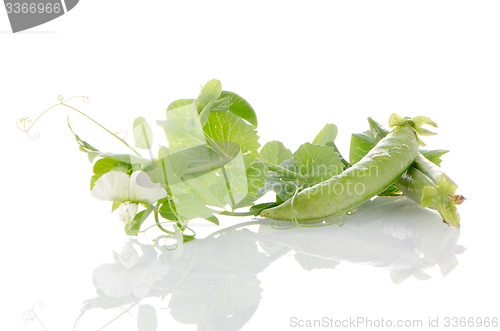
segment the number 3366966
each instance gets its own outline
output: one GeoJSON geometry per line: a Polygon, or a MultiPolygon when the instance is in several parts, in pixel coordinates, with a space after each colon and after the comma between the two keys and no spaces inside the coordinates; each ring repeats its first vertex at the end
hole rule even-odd
{"type": "Polygon", "coordinates": [[[26,14],[30,13],[33,14],[37,13],[41,14],[44,13],[49,14],[53,13],[57,14],[62,11],[62,7],[60,3],[22,3],[16,2],[14,3],[7,3],[5,4],[8,14],[14,13],[15,14],[26,14]]]}

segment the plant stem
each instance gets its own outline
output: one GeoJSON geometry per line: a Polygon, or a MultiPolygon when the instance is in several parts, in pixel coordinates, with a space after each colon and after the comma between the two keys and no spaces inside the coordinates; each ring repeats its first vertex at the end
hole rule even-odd
{"type": "Polygon", "coordinates": [[[131,146],[123,139],[119,137],[114,133],[109,130],[93,119],[84,113],[77,109],[64,103],[65,102],[61,102],[61,106],[62,105],[75,111],[82,115],[91,121],[110,134],[120,141],[135,153],[137,156],[142,157],[137,151],[136,149],[131,146]]]}

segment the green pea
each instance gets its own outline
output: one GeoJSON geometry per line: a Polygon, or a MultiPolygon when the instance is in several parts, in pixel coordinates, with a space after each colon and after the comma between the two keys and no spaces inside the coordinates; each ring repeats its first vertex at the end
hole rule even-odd
{"type": "Polygon", "coordinates": [[[310,223],[322,221],[331,216],[340,215],[353,209],[358,205],[379,193],[398,179],[408,168],[414,160],[418,152],[418,140],[415,130],[409,125],[402,125],[394,130],[380,141],[370,152],[357,163],[340,174],[325,181],[302,191],[295,196],[279,206],[262,211],[261,216],[274,219],[294,221],[301,223],[310,223]]]}

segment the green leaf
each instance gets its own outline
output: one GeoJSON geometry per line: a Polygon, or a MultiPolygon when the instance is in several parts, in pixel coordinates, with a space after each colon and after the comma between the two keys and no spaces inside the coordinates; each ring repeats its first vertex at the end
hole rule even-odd
{"type": "Polygon", "coordinates": [[[149,216],[154,209],[154,208],[151,204],[147,209],[140,212],[135,215],[134,219],[128,222],[125,226],[125,231],[127,235],[133,236],[137,236],[137,235],[140,231],[140,227],[149,216]]]}
{"type": "Polygon", "coordinates": [[[160,216],[168,220],[174,221],[178,221],[178,219],[176,215],[176,210],[174,202],[171,199],[167,201],[168,197],[164,203],[163,203],[159,209],[160,216]]]}
{"type": "Polygon", "coordinates": [[[213,216],[212,211],[202,202],[195,197],[188,194],[180,194],[174,197],[175,207],[178,216],[181,223],[186,224],[190,220],[197,218],[208,219],[213,216]]]}
{"type": "Polygon", "coordinates": [[[356,133],[351,135],[351,140],[349,157],[349,161],[352,165],[358,162],[375,146],[375,142],[371,132],[368,130],[361,133],[356,133]]]}
{"type": "Polygon", "coordinates": [[[260,215],[261,211],[265,209],[271,208],[278,205],[277,204],[276,202],[268,202],[266,203],[262,203],[254,205],[250,208],[250,211],[254,213],[255,217],[256,216],[260,215]]]}
{"type": "Polygon", "coordinates": [[[265,183],[267,176],[267,169],[262,162],[257,159],[252,162],[250,166],[247,170],[248,188],[249,194],[254,195],[257,199],[258,195],[257,190],[265,185],[265,183]]]}
{"type": "Polygon", "coordinates": [[[232,113],[226,112],[211,112],[207,124],[202,128],[208,138],[216,143],[225,141],[229,142],[233,142],[239,145],[243,154],[245,160],[245,164],[248,165],[257,157],[258,153],[257,151],[260,146],[258,142],[259,137],[253,127],[232,113]]]}
{"type": "Polygon", "coordinates": [[[213,79],[204,85],[198,97],[195,101],[196,106],[199,112],[208,104],[213,101],[214,103],[218,99],[222,91],[222,86],[219,80],[213,79]]]}
{"type": "Polygon", "coordinates": [[[211,216],[207,218],[205,218],[205,219],[210,222],[216,225],[219,225],[219,221],[217,217],[215,216],[211,216]]]}
{"type": "Polygon", "coordinates": [[[430,161],[439,166],[440,166],[441,162],[442,162],[441,157],[442,156],[450,151],[442,149],[437,149],[439,150],[420,150],[420,153],[430,161]]]}
{"type": "Polygon", "coordinates": [[[213,103],[213,106],[211,111],[215,112],[228,111],[231,105],[231,98],[229,97],[220,97],[218,100],[213,103]]]}
{"type": "Polygon", "coordinates": [[[150,149],[152,145],[153,139],[153,135],[151,127],[143,117],[139,117],[134,120],[133,127],[133,134],[135,142],[135,147],[143,149],[150,149]]]}
{"type": "Polygon", "coordinates": [[[184,181],[185,192],[195,197],[206,205],[215,206],[225,208],[228,204],[233,208],[248,195],[248,184],[243,157],[240,153],[239,156],[223,167],[197,177],[190,178],[184,181]]]}
{"type": "Polygon", "coordinates": [[[257,158],[262,161],[271,164],[278,165],[292,157],[292,152],[284,146],[282,142],[276,141],[271,141],[264,145],[259,153],[257,158]]]}
{"type": "MultiPolygon", "coordinates": [[[[301,190],[306,187],[306,184],[297,179],[297,177],[293,176],[289,176],[272,171],[271,170],[268,174],[265,185],[261,188],[258,189],[258,194],[261,196],[268,192],[275,192],[279,202],[287,200],[292,197],[297,190],[301,190]]],[[[290,173],[298,173],[299,170],[293,158],[291,158],[283,162],[278,166],[284,169],[290,170],[290,173]]]]}
{"type": "Polygon", "coordinates": [[[305,143],[299,147],[299,148],[293,155],[299,173],[307,177],[307,180],[310,186],[319,183],[332,177],[342,172],[344,168],[339,155],[334,149],[336,148],[319,145],[314,145],[310,143],[305,143]]]}
{"type": "Polygon", "coordinates": [[[67,123],[67,124],[71,132],[74,136],[76,140],[79,145],[79,150],[84,152],[88,154],[88,158],[90,162],[93,162],[96,157],[100,155],[100,151],[85,141],[84,141],[76,134],[71,126],[69,121],[69,117],[68,116],[67,123]]]}
{"type": "Polygon", "coordinates": [[[401,191],[394,185],[391,185],[382,192],[377,195],[380,196],[397,196],[401,195],[401,191]]]}
{"type": "Polygon", "coordinates": [[[168,106],[167,111],[167,112],[171,110],[191,104],[196,100],[193,99],[180,99],[173,102],[168,106]]]}
{"type": "Polygon", "coordinates": [[[132,169],[132,166],[129,164],[110,157],[105,157],[95,162],[93,169],[94,174],[91,179],[91,191],[94,186],[96,181],[103,175],[108,172],[113,170],[116,171],[121,171],[127,173],[132,169]]]}
{"type": "Polygon", "coordinates": [[[390,116],[389,121],[389,127],[393,128],[392,127],[404,125],[410,119],[407,117],[403,118],[401,115],[394,113],[393,112],[390,116]]]}
{"type": "Polygon", "coordinates": [[[412,118],[412,122],[413,122],[416,128],[419,128],[426,124],[434,127],[437,128],[437,124],[428,117],[424,116],[417,116],[412,118]]]}
{"type": "Polygon", "coordinates": [[[268,170],[265,166],[260,160],[256,159],[249,166],[246,171],[247,180],[248,192],[247,196],[234,206],[235,209],[243,207],[252,206],[255,200],[256,200],[262,196],[259,192],[260,188],[264,187],[267,177],[268,170]]]}
{"type": "Polygon", "coordinates": [[[369,116],[368,121],[370,126],[370,130],[373,138],[374,138],[374,142],[377,142],[384,138],[388,133],[389,135],[389,131],[385,129],[382,125],[374,120],[370,117],[369,116]]]}
{"type": "Polygon", "coordinates": [[[318,145],[327,145],[335,141],[336,138],[338,133],[338,129],[336,125],[332,124],[326,124],[324,128],[320,131],[313,141],[313,144],[318,145]]]}
{"type": "Polygon", "coordinates": [[[200,122],[202,127],[205,126],[205,125],[208,120],[210,113],[211,112],[214,105],[214,102],[212,101],[206,105],[200,113],[199,116],[200,122]]]}
{"type": "Polygon", "coordinates": [[[180,148],[184,148],[206,144],[206,139],[203,132],[203,128],[201,125],[196,107],[194,104],[190,104],[173,109],[167,112],[167,121],[156,121],[159,126],[163,127],[168,141],[170,150],[174,151],[180,148]]]}
{"type": "Polygon", "coordinates": [[[113,202],[112,207],[112,212],[113,212],[120,207],[121,203],[122,202],[113,202]]]}
{"type": "Polygon", "coordinates": [[[229,111],[252,124],[256,129],[258,125],[257,117],[254,110],[251,106],[245,99],[233,92],[227,91],[222,91],[219,98],[229,98],[231,103],[229,107],[229,111]]]}
{"type": "Polygon", "coordinates": [[[164,146],[160,146],[159,148],[158,155],[158,159],[162,159],[166,157],[171,154],[170,149],[164,146]]]}

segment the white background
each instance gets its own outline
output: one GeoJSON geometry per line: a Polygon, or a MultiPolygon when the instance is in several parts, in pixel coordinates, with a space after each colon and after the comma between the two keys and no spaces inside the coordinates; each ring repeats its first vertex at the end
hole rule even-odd
{"type": "MultiPolygon", "coordinates": [[[[261,144],[278,138],[293,150],[313,137],[328,122],[339,126],[338,147],[347,156],[350,134],[367,129],[366,117],[371,116],[384,123],[392,111],[408,116],[427,115],[439,124],[438,136],[424,139],[432,147],[450,149],[442,165],[468,200],[460,207],[462,222],[459,244],[467,247],[455,269],[444,278],[435,267],[429,271],[433,278],[423,281],[411,278],[398,285],[392,283],[388,270],[343,262],[338,267],[306,271],[288,256],[276,261],[258,276],[263,290],[260,305],[244,330],[288,330],[291,315],[308,320],[327,316],[341,319],[359,316],[396,319],[456,316],[500,316],[498,301],[500,275],[497,268],[499,219],[496,209],[498,204],[498,133],[500,101],[500,4],[496,1],[128,1],[104,1],[83,1],[61,18],[22,33],[11,34],[6,12],[0,8],[0,82],[2,195],[1,284],[0,322],[4,330],[44,330],[37,322],[22,323],[22,316],[38,299],[46,306],[36,311],[48,330],[71,330],[84,300],[95,296],[91,272],[101,263],[112,262],[112,249],[119,251],[125,236],[115,215],[109,214],[110,204],[93,199],[88,191],[91,167],[67,129],[65,110],[54,110],[41,120],[35,129],[41,138],[34,142],[16,128],[16,120],[25,116],[34,117],[57,101],[57,96],[88,95],[92,100],[90,105],[75,104],[114,131],[129,129],[134,118],[142,115],[152,122],[163,118],[166,107],[175,99],[196,97],[201,85],[213,77],[221,80],[224,89],[237,92],[250,102],[258,114],[261,144]]],[[[168,300],[158,303],[163,315],[162,329],[195,330],[196,326],[180,323],[169,316],[168,300]]],[[[129,314],[106,329],[135,330],[135,317],[129,314]]],[[[73,123],[85,120],[73,114],[73,123]]]]}

